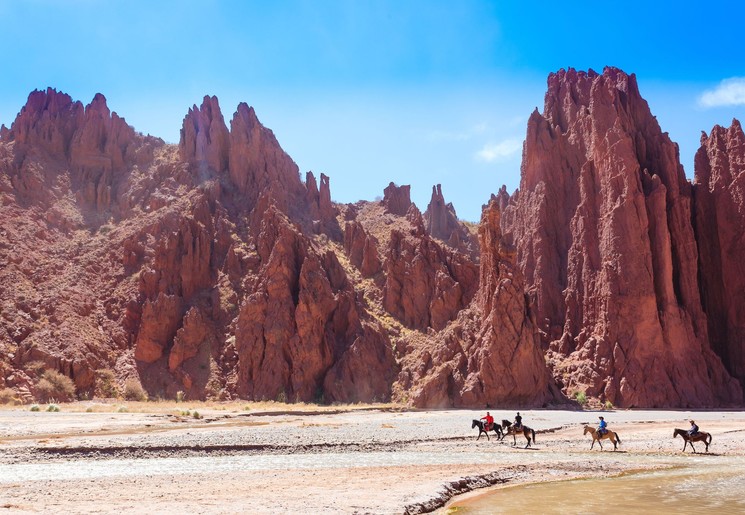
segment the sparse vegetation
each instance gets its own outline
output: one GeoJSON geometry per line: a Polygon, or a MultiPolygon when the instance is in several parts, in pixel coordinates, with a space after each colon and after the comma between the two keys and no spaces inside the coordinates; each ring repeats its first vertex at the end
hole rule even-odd
{"type": "Polygon", "coordinates": [[[176,402],[179,403],[184,401],[184,397],[185,395],[183,391],[177,391],[176,396],[176,402]]]}
{"type": "Polygon", "coordinates": [[[53,403],[48,405],[46,411],[49,412],[58,412],[60,411],[60,407],[56,404],[53,403]]]}
{"type": "Polygon", "coordinates": [[[606,410],[610,410],[614,409],[614,406],[611,401],[607,400],[606,401],[604,404],[604,406],[606,410]]]}
{"type": "Polygon", "coordinates": [[[117,410],[118,413],[126,413],[129,411],[127,407],[125,406],[120,406],[117,410]]]}
{"type": "Polygon", "coordinates": [[[32,404],[30,407],[30,411],[35,412],[41,411],[40,410],[40,408],[38,404],[32,404]]]}
{"type": "Polygon", "coordinates": [[[277,394],[276,401],[276,402],[281,403],[287,403],[287,396],[285,391],[283,390],[277,394]]]}
{"type": "Polygon", "coordinates": [[[125,382],[123,395],[126,400],[131,401],[146,401],[148,397],[146,392],[140,383],[138,379],[131,377],[125,382]]]}
{"type": "Polygon", "coordinates": [[[204,418],[195,410],[194,410],[192,415],[194,419],[199,419],[204,418]]]}
{"type": "Polygon", "coordinates": [[[67,402],[75,399],[75,386],[72,380],[68,377],[54,370],[45,370],[36,386],[37,399],[42,402],[67,402]]]}
{"type": "Polygon", "coordinates": [[[95,372],[95,396],[103,398],[117,398],[120,394],[119,389],[114,372],[109,369],[100,369],[95,372]]]}
{"type": "Polygon", "coordinates": [[[17,398],[15,390],[11,388],[5,388],[0,391],[0,404],[15,404],[17,398]]]}
{"type": "Polygon", "coordinates": [[[585,406],[587,403],[587,397],[585,391],[577,391],[575,394],[575,399],[580,406],[585,406]]]}

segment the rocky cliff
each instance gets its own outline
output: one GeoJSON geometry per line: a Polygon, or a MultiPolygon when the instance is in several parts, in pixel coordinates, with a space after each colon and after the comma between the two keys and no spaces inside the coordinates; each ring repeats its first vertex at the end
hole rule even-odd
{"type": "Polygon", "coordinates": [[[704,310],[707,316],[709,337],[714,350],[721,358],[728,371],[745,386],[745,287],[745,137],[740,122],[734,119],[729,128],[715,126],[709,135],[702,134],[701,147],[695,157],[695,181],[694,188],[695,210],[695,227],[699,251],[701,296],[704,310]]]}
{"type": "Polygon", "coordinates": [[[71,377],[80,396],[104,394],[97,379],[112,372],[117,383],[138,382],[153,396],[198,398],[328,402],[397,401],[421,407],[539,406],[566,400],[577,392],[620,406],[699,407],[742,403],[743,361],[742,276],[744,139],[739,123],[703,138],[697,159],[695,187],[685,179],[675,145],[661,130],[638,91],[634,76],[609,67],[602,74],[565,71],[550,75],[543,114],[531,114],[524,149],[520,190],[511,196],[503,188],[485,204],[479,228],[461,223],[437,184],[424,215],[410,200],[410,186],[389,183],[380,202],[333,203],[329,176],[307,172],[303,182],[297,166],[249,105],[241,103],[227,126],[217,98],[208,96],[186,113],[178,146],[136,132],[97,95],[87,107],[56,90],[34,91],[10,128],[0,128],[0,385],[27,401],[38,397],[45,369],[71,377]]]}
{"type": "Polygon", "coordinates": [[[601,74],[571,70],[550,74],[543,115],[535,111],[529,119],[523,154],[520,189],[510,201],[504,227],[517,246],[517,260],[535,302],[536,315],[554,377],[567,395],[580,391],[620,406],[647,406],[690,407],[742,401],[742,392],[711,348],[699,291],[697,244],[692,223],[692,189],[679,162],[677,147],[661,129],[639,93],[635,77],[608,67],[601,74]]]}

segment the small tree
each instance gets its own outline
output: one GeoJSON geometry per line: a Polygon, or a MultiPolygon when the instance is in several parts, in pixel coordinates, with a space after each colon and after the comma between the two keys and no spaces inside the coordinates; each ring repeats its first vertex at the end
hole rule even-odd
{"type": "Polygon", "coordinates": [[[74,399],[76,391],[73,381],[68,377],[54,370],[45,370],[36,386],[36,392],[38,400],[45,403],[52,401],[61,402],[67,402],[74,399]]]}
{"type": "Polygon", "coordinates": [[[127,379],[124,386],[124,390],[123,394],[125,399],[131,401],[148,401],[148,396],[146,392],[137,378],[132,377],[127,379]]]}
{"type": "Polygon", "coordinates": [[[100,369],[95,372],[95,395],[104,398],[115,398],[119,396],[119,389],[114,372],[109,369],[100,369]]]}

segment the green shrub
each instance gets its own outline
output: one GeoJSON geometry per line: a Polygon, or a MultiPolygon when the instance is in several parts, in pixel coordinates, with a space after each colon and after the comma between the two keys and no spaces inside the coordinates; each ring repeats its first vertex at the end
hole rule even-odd
{"type": "Polygon", "coordinates": [[[11,388],[5,388],[0,391],[0,404],[15,404],[17,401],[17,396],[15,391],[11,388]]]}
{"type": "Polygon", "coordinates": [[[128,412],[128,408],[125,406],[120,406],[117,410],[118,413],[126,413],[128,412]]]}
{"type": "Polygon", "coordinates": [[[204,418],[195,410],[192,415],[194,419],[199,419],[204,418]]]}
{"type": "Polygon", "coordinates": [[[38,404],[32,404],[30,407],[30,411],[35,412],[41,411],[40,410],[40,408],[38,404]]]}
{"type": "Polygon", "coordinates": [[[48,412],[59,412],[60,410],[59,406],[56,404],[49,404],[46,410],[48,412]]]}
{"type": "Polygon", "coordinates": [[[583,391],[579,391],[575,393],[575,399],[579,405],[583,406],[587,404],[587,400],[586,393],[583,391]]]}
{"type": "Polygon", "coordinates": [[[72,380],[68,377],[54,370],[45,370],[36,386],[37,400],[45,403],[53,401],[56,402],[67,402],[73,400],[75,396],[75,386],[72,380]]]}
{"type": "Polygon", "coordinates": [[[606,410],[610,410],[614,409],[614,406],[611,401],[607,400],[604,405],[606,410]]]}
{"type": "Polygon", "coordinates": [[[131,377],[125,382],[123,395],[126,400],[133,401],[146,401],[148,398],[147,394],[140,383],[138,379],[131,377]]]}
{"type": "Polygon", "coordinates": [[[119,389],[114,372],[109,369],[100,369],[95,372],[95,395],[102,398],[117,398],[120,394],[119,389]]]}

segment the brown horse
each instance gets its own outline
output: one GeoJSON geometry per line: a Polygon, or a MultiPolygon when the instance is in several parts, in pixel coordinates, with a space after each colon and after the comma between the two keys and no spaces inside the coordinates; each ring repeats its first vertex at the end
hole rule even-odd
{"type": "Polygon", "coordinates": [[[708,452],[710,443],[711,445],[712,438],[710,434],[706,432],[699,432],[692,436],[689,435],[688,431],[682,429],[676,428],[674,431],[674,438],[680,435],[683,439],[685,441],[683,450],[684,452],[689,442],[694,453],[696,453],[693,443],[694,442],[704,441],[706,448],[706,452],[708,452]]]}
{"type": "Polygon", "coordinates": [[[596,429],[588,425],[584,425],[584,435],[591,433],[593,441],[592,439],[591,449],[593,448],[596,441],[599,443],[601,450],[603,450],[602,439],[610,439],[614,446],[614,451],[617,450],[617,443],[620,444],[621,442],[619,435],[615,432],[610,430],[606,430],[606,432],[599,436],[596,429]]]}
{"type": "Polygon", "coordinates": [[[515,428],[510,421],[502,419],[502,428],[504,431],[504,436],[511,434],[513,435],[513,446],[517,445],[516,444],[516,434],[522,433],[527,440],[527,444],[525,447],[526,449],[531,446],[531,439],[534,444],[535,442],[535,431],[532,429],[524,425],[519,429],[515,428]]]}

